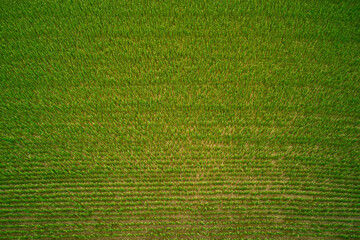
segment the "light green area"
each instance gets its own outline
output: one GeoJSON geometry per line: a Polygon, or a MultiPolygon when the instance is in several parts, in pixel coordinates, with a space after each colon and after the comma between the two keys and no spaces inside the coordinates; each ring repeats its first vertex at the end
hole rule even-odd
{"type": "Polygon", "coordinates": [[[165,1],[49,0],[16,1],[0,0],[0,239],[58,238],[144,239],[356,239],[360,236],[360,2],[328,0],[165,1]]]}

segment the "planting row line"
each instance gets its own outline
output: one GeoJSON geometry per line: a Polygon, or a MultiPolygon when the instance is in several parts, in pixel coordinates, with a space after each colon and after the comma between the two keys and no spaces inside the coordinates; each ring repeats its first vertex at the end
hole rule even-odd
{"type": "MultiPolygon", "coordinates": [[[[179,223],[183,223],[189,221],[188,217],[179,215],[159,216],[140,216],[130,219],[137,220],[133,222],[129,222],[129,218],[126,216],[98,216],[95,218],[88,218],[78,215],[75,217],[68,217],[65,215],[58,218],[52,218],[46,217],[42,218],[32,217],[27,217],[26,220],[17,217],[0,219],[0,222],[5,224],[16,223],[24,224],[35,223],[41,224],[42,223],[49,223],[53,222],[57,223],[62,222],[83,223],[95,223],[104,222],[108,223],[135,224],[142,225],[142,222],[155,224],[166,225],[170,222],[179,223]]],[[[216,221],[220,221],[224,224],[246,223],[248,221],[257,223],[264,222],[268,222],[273,224],[278,223],[288,223],[290,222],[316,224],[328,224],[335,226],[338,224],[343,224],[350,227],[358,226],[359,219],[345,218],[323,218],[316,216],[290,216],[278,214],[273,215],[269,214],[260,216],[255,214],[230,215],[226,214],[217,216],[216,221]]],[[[194,215],[190,217],[194,224],[199,224],[201,225],[213,222],[215,220],[208,219],[204,219],[203,216],[194,215]]]]}
{"type": "Polygon", "coordinates": [[[297,196],[306,196],[310,198],[328,198],[330,202],[334,198],[341,199],[342,202],[347,202],[358,201],[358,193],[348,193],[344,194],[333,192],[303,191],[274,191],[250,189],[245,190],[239,189],[229,189],[215,188],[213,189],[209,187],[205,188],[152,188],[138,188],[130,190],[126,189],[121,190],[117,189],[113,191],[105,191],[99,192],[95,189],[92,191],[84,190],[80,190],[72,192],[62,191],[63,192],[55,191],[42,191],[30,193],[23,193],[9,194],[3,193],[2,197],[10,198],[15,201],[30,201],[31,199],[35,199],[39,201],[46,201],[46,199],[63,199],[69,198],[82,199],[87,198],[89,199],[106,197],[115,199],[121,197],[165,197],[170,195],[187,196],[201,196],[205,197],[222,195],[225,196],[251,196],[255,197],[258,196],[262,198],[264,197],[280,197],[285,194],[294,198],[297,196]]]}
{"type": "MultiPolygon", "coordinates": [[[[142,187],[150,185],[155,187],[162,186],[160,187],[173,186],[217,186],[232,185],[228,178],[226,181],[222,180],[209,180],[205,181],[200,179],[195,181],[172,181],[161,181],[155,178],[147,179],[144,181],[126,181],[120,178],[116,178],[112,176],[105,177],[105,173],[104,176],[94,177],[89,178],[85,176],[82,178],[65,180],[63,179],[58,179],[58,181],[54,181],[51,179],[39,181],[29,180],[24,183],[24,181],[6,181],[0,182],[0,190],[12,190],[14,191],[19,188],[24,190],[29,189],[36,191],[39,189],[49,188],[58,190],[72,188],[101,188],[106,186],[113,187],[142,187]]],[[[272,185],[279,188],[287,186],[295,189],[299,188],[316,187],[327,189],[336,189],[341,191],[345,191],[349,189],[358,190],[360,189],[360,187],[348,184],[343,182],[332,180],[325,185],[321,182],[308,179],[300,181],[286,179],[282,180],[276,179],[272,180],[257,178],[254,181],[248,180],[252,178],[237,178],[237,186],[258,186],[260,185],[265,186],[272,185]]]]}
{"type": "Polygon", "coordinates": [[[355,215],[360,213],[360,209],[347,207],[348,208],[320,208],[315,205],[314,207],[295,205],[274,204],[248,205],[234,205],[231,203],[221,202],[221,208],[218,203],[181,204],[183,205],[179,207],[177,203],[172,204],[166,203],[168,204],[159,203],[161,204],[141,204],[143,205],[135,204],[88,204],[79,202],[65,207],[54,207],[48,206],[48,208],[44,205],[41,207],[37,206],[21,206],[21,208],[11,207],[5,207],[0,210],[0,213],[4,214],[13,213],[48,213],[52,210],[52,213],[59,212],[95,212],[99,211],[106,212],[117,212],[159,210],[159,211],[172,210],[195,211],[200,209],[212,211],[218,211],[224,213],[231,210],[247,211],[258,210],[278,210],[283,211],[290,210],[299,213],[331,213],[333,214],[338,213],[340,214],[349,212],[355,215]]]}
{"type": "Polygon", "coordinates": [[[297,186],[281,184],[283,185],[264,184],[263,182],[259,182],[252,184],[236,184],[232,183],[213,184],[210,182],[195,182],[171,183],[158,185],[148,184],[138,184],[131,186],[124,186],[125,184],[118,183],[113,185],[106,186],[105,183],[101,186],[89,187],[88,186],[70,187],[64,186],[60,188],[51,188],[47,186],[45,188],[31,189],[14,188],[8,189],[2,192],[8,195],[16,194],[17,195],[42,194],[47,194],[56,193],[60,191],[65,192],[69,194],[83,192],[91,192],[95,191],[97,194],[110,192],[113,193],[135,192],[162,191],[183,191],[196,189],[201,191],[204,190],[217,192],[220,189],[224,189],[225,192],[231,191],[236,192],[260,191],[265,194],[283,193],[292,194],[295,192],[304,193],[311,192],[316,192],[320,195],[325,194],[323,193],[339,194],[346,196],[354,194],[360,194],[360,189],[355,188],[353,189],[344,189],[336,187],[330,188],[327,186],[297,186]],[[266,189],[271,185],[271,189],[266,189]]]}
{"type": "Polygon", "coordinates": [[[118,216],[127,217],[130,219],[137,216],[148,220],[152,219],[153,215],[160,215],[169,217],[173,215],[177,216],[177,218],[181,217],[181,213],[187,213],[188,216],[199,215],[205,219],[208,218],[213,218],[218,219],[219,216],[226,215],[235,215],[239,214],[246,215],[258,214],[265,215],[270,215],[281,214],[283,216],[295,216],[330,217],[337,217],[340,223],[342,218],[352,220],[356,219],[360,214],[349,211],[349,212],[328,211],[316,210],[311,209],[303,211],[297,208],[289,208],[284,211],[284,208],[279,207],[270,209],[265,207],[261,208],[255,208],[251,209],[245,208],[231,208],[223,210],[220,210],[216,207],[206,207],[192,208],[188,207],[184,208],[170,207],[158,207],[156,208],[131,208],[109,209],[103,209],[99,208],[95,209],[80,209],[76,208],[60,209],[52,209],[32,211],[19,209],[19,211],[2,211],[2,217],[9,218],[26,218],[30,217],[49,218],[71,217],[86,218],[91,218],[96,219],[105,216],[118,216]]]}
{"type": "Polygon", "coordinates": [[[64,180],[57,180],[60,178],[64,179],[66,178],[68,182],[74,181],[92,182],[93,177],[104,180],[117,178],[124,182],[153,182],[166,181],[170,182],[175,181],[191,181],[199,174],[199,170],[203,174],[202,181],[207,180],[211,180],[224,181],[224,178],[229,179],[235,179],[239,181],[252,179],[260,181],[269,181],[281,179],[304,180],[313,181],[314,178],[321,182],[325,182],[337,180],[343,183],[350,184],[360,181],[359,177],[351,174],[343,175],[339,169],[332,174],[330,173],[327,174],[308,171],[286,171],[282,169],[279,169],[277,174],[273,172],[269,172],[268,168],[259,169],[256,171],[250,168],[245,171],[240,169],[227,172],[228,171],[219,171],[211,172],[207,169],[182,170],[182,172],[153,172],[152,177],[148,177],[148,173],[145,171],[137,171],[135,170],[118,172],[114,170],[110,171],[111,167],[107,167],[101,173],[100,171],[92,173],[91,170],[51,170],[26,172],[20,171],[22,172],[3,173],[0,179],[0,181],[9,184],[13,183],[18,184],[22,184],[26,181],[33,182],[45,182],[49,183],[53,182],[64,182],[64,180]]]}
{"type": "MultiPolygon", "coordinates": [[[[265,216],[258,220],[255,217],[253,221],[246,218],[236,218],[229,221],[221,221],[217,220],[213,221],[203,221],[199,220],[187,221],[170,220],[166,221],[142,221],[140,220],[133,222],[122,219],[109,219],[105,220],[95,219],[84,221],[77,219],[59,219],[62,221],[57,221],[54,223],[48,223],[47,220],[38,221],[42,219],[34,219],[34,221],[23,221],[20,219],[9,219],[10,222],[0,221],[5,223],[0,225],[1,228],[31,228],[38,229],[45,228],[78,227],[88,226],[99,227],[125,227],[124,228],[135,226],[147,226],[151,227],[168,226],[209,226],[228,225],[235,226],[242,225],[240,226],[253,225],[260,226],[262,225],[267,226],[271,225],[292,226],[310,226],[314,228],[344,228],[359,229],[358,225],[346,223],[322,223],[312,222],[306,223],[299,221],[294,222],[294,218],[292,221],[276,222],[277,218],[265,216]],[[238,222],[233,220],[238,219],[238,222]]],[[[306,221],[306,218],[301,220],[306,221]]]]}
{"type": "Polygon", "coordinates": [[[70,238],[82,238],[115,237],[172,237],[176,236],[187,237],[216,237],[239,236],[239,237],[248,235],[253,236],[259,235],[263,237],[266,236],[289,237],[305,238],[312,237],[325,237],[330,238],[335,237],[340,238],[353,239],[357,238],[357,232],[343,232],[325,233],[320,230],[314,229],[313,231],[309,231],[305,228],[280,228],[276,229],[272,228],[266,230],[266,228],[262,229],[256,227],[252,228],[233,227],[225,228],[218,228],[214,227],[213,229],[202,228],[196,229],[198,228],[176,228],[163,231],[159,230],[157,231],[153,231],[149,229],[145,229],[139,228],[130,233],[125,233],[120,229],[110,229],[106,231],[96,229],[86,230],[82,229],[62,230],[57,231],[55,230],[46,232],[46,230],[22,231],[21,230],[15,231],[7,231],[3,233],[7,235],[11,235],[15,238],[19,239],[20,236],[25,236],[33,238],[52,238],[61,238],[65,237],[70,238]]]}

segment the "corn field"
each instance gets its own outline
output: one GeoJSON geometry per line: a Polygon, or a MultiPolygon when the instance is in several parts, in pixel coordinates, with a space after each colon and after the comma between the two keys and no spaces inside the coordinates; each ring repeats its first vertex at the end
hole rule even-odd
{"type": "Polygon", "coordinates": [[[277,0],[176,1],[68,0],[0,0],[0,227],[0,239],[360,239],[360,2],[344,0],[277,0]]]}

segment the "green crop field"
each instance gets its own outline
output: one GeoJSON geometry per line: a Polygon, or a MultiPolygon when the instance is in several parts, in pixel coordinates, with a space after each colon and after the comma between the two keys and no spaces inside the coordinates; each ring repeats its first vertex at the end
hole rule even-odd
{"type": "Polygon", "coordinates": [[[360,0],[202,0],[186,1],[66,0],[0,0],[0,239],[297,239],[360,239],[360,0]]]}

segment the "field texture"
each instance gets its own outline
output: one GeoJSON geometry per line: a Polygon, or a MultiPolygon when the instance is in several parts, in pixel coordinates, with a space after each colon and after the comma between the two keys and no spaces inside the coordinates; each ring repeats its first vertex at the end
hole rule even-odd
{"type": "Polygon", "coordinates": [[[0,239],[52,239],[56,238],[137,239],[360,239],[360,1],[312,0],[137,1],[97,0],[70,1],[66,0],[0,0],[0,167],[0,239]]]}

